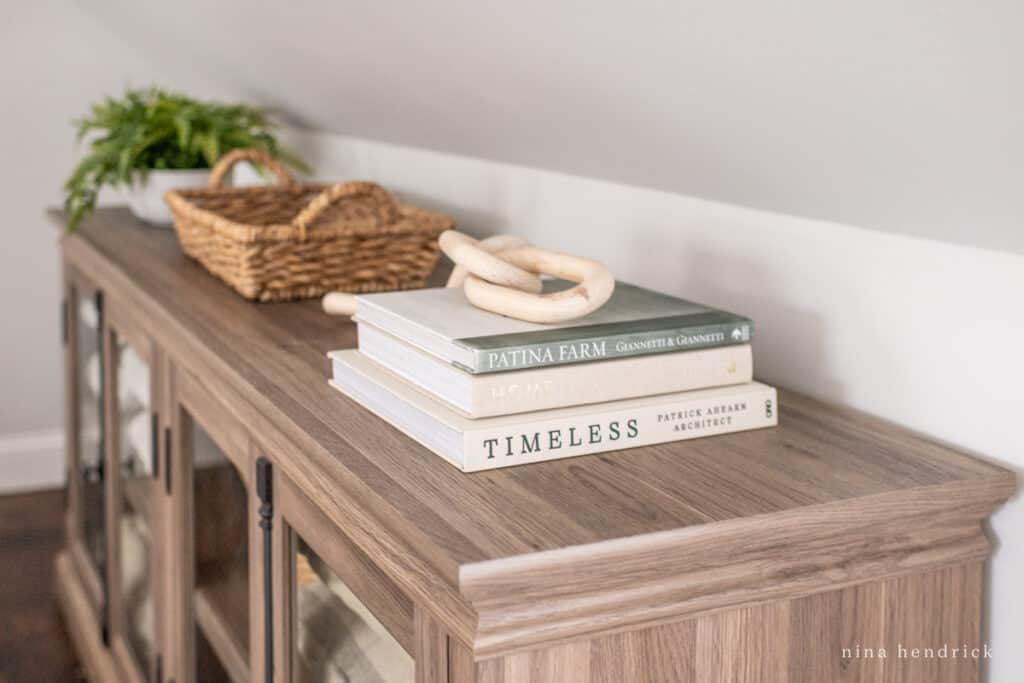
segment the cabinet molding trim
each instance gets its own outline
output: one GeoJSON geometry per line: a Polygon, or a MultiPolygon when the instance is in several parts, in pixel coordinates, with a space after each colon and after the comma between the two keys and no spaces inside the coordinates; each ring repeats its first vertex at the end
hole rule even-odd
{"type": "Polygon", "coordinates": [[[544,645],[617,632],[776,599],[808,595],[860,583],[988,558],[991,547],[981,522],[1014,491],[1014,484],[1001,477],[863,497],[854,506],[844,502],[817,506],[815,510],[773,515],[770,521],[754,517],[463,566],[459,586],[481,616],[473,642],[476,658],[488,658],[544,645]],[[800,530],[812,522],[820,532],[811,538],[800,530]]]}

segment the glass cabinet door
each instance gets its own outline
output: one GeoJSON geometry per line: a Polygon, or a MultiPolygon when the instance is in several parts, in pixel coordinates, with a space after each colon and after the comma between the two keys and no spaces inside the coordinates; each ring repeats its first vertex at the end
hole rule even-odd
{"type": "Polygon", "coordinates": [[[76,513],[78,530],[86,555],[94,568],[101,585],[105,586],[107,541],[105,526],[104,422],[103,417],[104,378],[102,297],[99,292],[76,286],[73,290],[72,316],[75,344],[74,354],[75,384],[77,470],[76,474],[79,503],[76,513]]]}
{"type": "Polygon", "coordinates": [[[151,405],[152,381],[150,368],[140,355],[122,339],[117,338],[113,356],[115,363],[116,440],[118,471],[117,529],[118,595],[120,634],[124,639],[135,666],[142,680],[150,680],[155,664],[156,643],[155,572],[153,557],[153,513],[156,466],[155,447],[155,417],[151,405]]]}
{"type": "Polygon", "coordinates": [[[194,681],[205,683],[233,682],[242,683],[249,679],[249,557],[248,538],[250,518],[245,484],[235,466],[195,419],[188,419],[184,430],[192,460],[192,538],[194,554],[193,633],[194,681]]]}
{"type": "Polygon", "coordinates": [[[413,683],[415,676],[415,661],[371,612],[297,533],[292,532],[290,542],[293,561],[292,575],[294,582],[291,592],[292,628],[291,681],[299,683],[413,683]]]}

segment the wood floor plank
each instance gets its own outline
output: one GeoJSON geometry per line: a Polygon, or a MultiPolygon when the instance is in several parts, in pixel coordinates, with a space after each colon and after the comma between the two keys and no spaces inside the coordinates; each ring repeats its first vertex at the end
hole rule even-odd
{"type": "Polygon", "coordinates": [[[45,491],[0,497],[0,613],[4,622],[0,628],[0,683],[48,683],[84,680],[54,594],[54,560],[63,545],[63,493],[58,491],[45,491]]]}

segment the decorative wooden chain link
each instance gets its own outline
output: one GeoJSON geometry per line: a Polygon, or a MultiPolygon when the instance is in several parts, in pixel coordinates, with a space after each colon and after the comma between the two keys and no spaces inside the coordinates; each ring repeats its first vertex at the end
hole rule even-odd
{"type": "MultiPolygon", "coordinates": [[[[535,247],[521,238],[510,235],[498,235],[479,241],[453,230],[441,234],[439,241],[440,248],[456,265],[447,283],[448,287],[463,287],[468,300],[479,308],[510,317],[534,323],[559,323],[582,317],[598,309],[607,302],[614,290],[614,278],[605,266],[592,260],[535,247]],[[542,293],[541,275],[548,275],[576,282],[575,286],[558,292],[542,293]]],[[[323,302],[324,310],[333,314],[352,315],[355,311],[355,295],[336,292],[325,296],[323,302]]]]}

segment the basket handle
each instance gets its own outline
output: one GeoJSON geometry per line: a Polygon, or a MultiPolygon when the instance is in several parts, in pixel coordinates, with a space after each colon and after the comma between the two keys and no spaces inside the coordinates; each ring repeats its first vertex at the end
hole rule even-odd
{"type": "Polygon", "coordinates": [[[387,223],[394,222],[397,218],[398,210],[391,195],[379,185],[366,181],[355,181],[331,185],[310,201],[308,205],[294,218],[292,224],[299,230],[299,240],[305,240],[308,228],[333,204],[345,198],[364,196],[374,199],[378,209],[378,217],[387,223]]]}
{"type": "Polygon", "coordinates": [[[220,188],[225,177],[236,163],[243,161],[251,162],[269,169],[277,178],[280,185],[293,185],[294,181],[288,173],[276,160],[263,150],[251,148],[236,149],[222,156],[216,163],[211,171],[208,184],[208,188],[220,188]]]}

